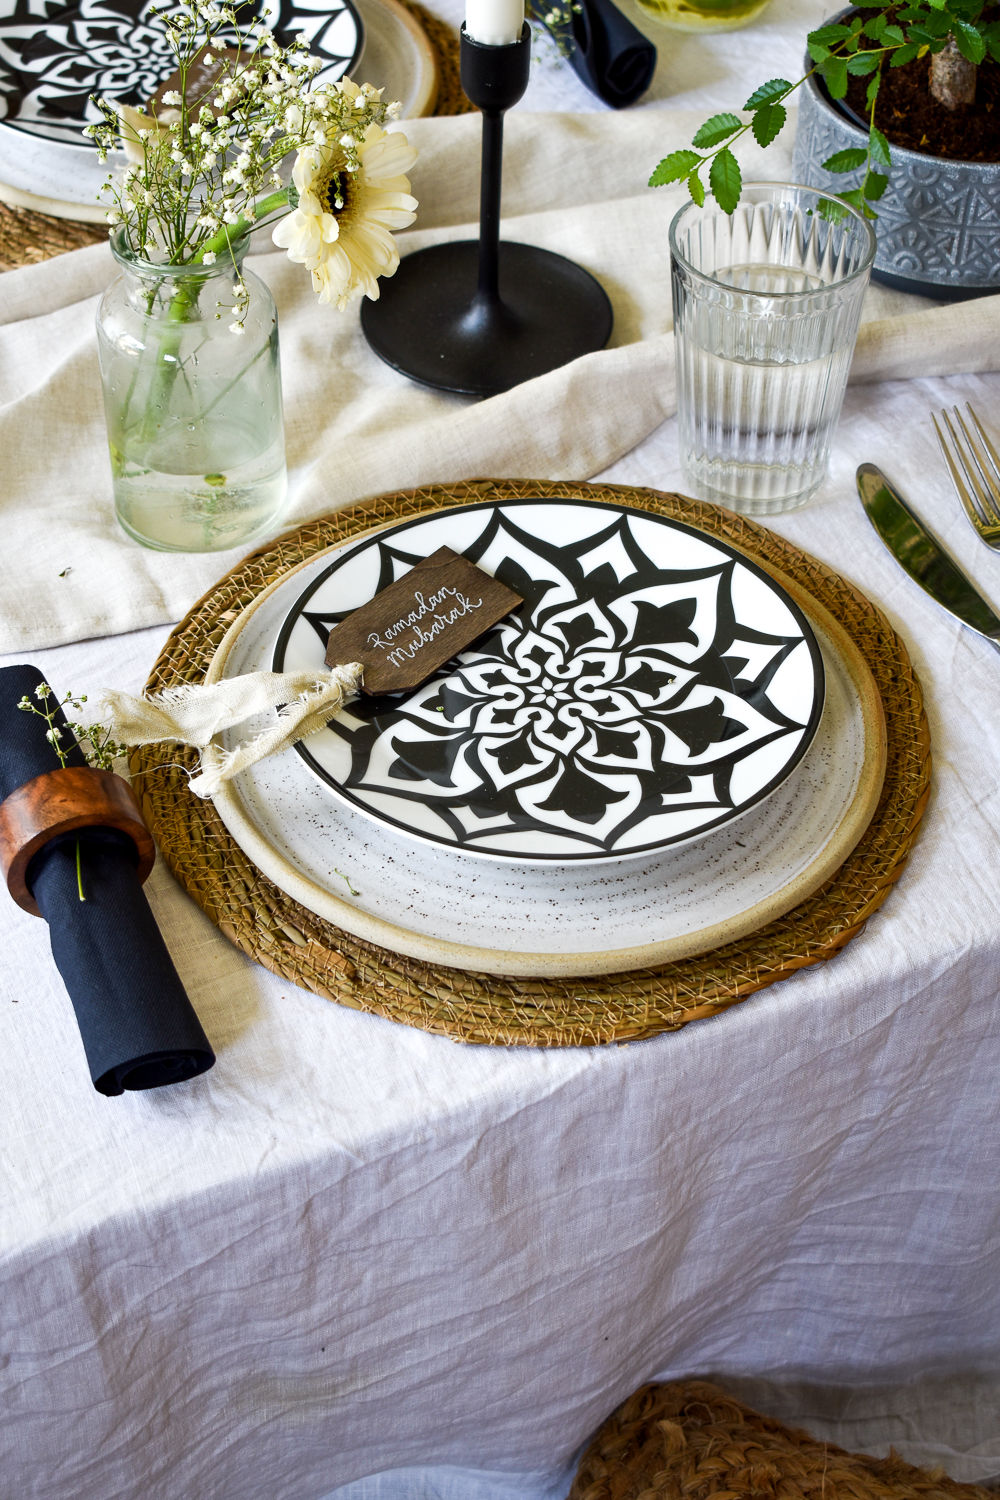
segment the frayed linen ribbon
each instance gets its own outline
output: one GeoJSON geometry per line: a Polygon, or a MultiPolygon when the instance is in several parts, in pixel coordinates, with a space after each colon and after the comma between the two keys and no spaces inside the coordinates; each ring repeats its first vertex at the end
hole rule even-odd
{"type": "Polygon", "coordinates": [[[352,663],[326,671],[303,671],[287,673],[258,672],[227,679],[213,685],[186,685],[147,697],[106,689],[91,699],[100,699],[101,723],[119,743],[135,746],[172,740],[205,750],[219,731],[229,728],[268,708],[280,708],[274,725],[229,751],[217,751],[189,783],[190,789],[203,799],[213,796],[222,784],[247,767],[324,728],[331,718],[359,693],[362,674],[361,663],[352,663]]]}

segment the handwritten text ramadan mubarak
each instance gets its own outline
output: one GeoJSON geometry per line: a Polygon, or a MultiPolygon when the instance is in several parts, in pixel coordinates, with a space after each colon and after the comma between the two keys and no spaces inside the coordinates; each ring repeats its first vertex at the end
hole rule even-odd
{"type": "Polygon", "coordinates": [[[388,651],[387,660],[397,668],[405,661],[411,661],[417,653],[443,631],[460,619],[481,607],[481,598],[474,603],[460,590],[444,586],[425,600],[421,592],[413,591],[418,608],[385,629],[383,633],[374,632],[368,635],[368,646],[388,651]],[[412,627],[414,634],[408,643],[392,647],[393,639],[412,627]],[[450,596],[456,604],[446,613],[437,612],[450,596]],[[425,627],[420,622],[432,615],[432,623],[425,627]]]}

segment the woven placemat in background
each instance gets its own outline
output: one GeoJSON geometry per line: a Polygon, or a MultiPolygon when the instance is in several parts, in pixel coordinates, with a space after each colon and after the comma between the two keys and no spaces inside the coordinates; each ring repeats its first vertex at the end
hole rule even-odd
{"type": "Polygon", "coordinates": [[[169,744],[137,750],[130,763],[149,823],[176,878],[230,940],[277,975],[343,1004],[461,1040],[487,1044],[584,1045],[641,1038],[707,1017],[796,970],[832,957],[861,930],[869,916],[882,904],[906,862],[929,793],[929,738],[921,692],[904,646],[880,611],[841,576],[748,518],[675,495],[620,486],[487,480],[387,495],[308,524],[255,550],[205,596],[173,631],[147,683],[151,692],[203,680],[216,648],[232,623],[263,589],[302,560],[381,523],[402,520],[443,507],[527,497],[599,500],[679,518],[735,545],[802,584],[845,628],[863,653],[881,693],[887,723],[888,761],[884,788],[874,818],[855,851],[821,891],[760,931],[703,956],[625,974],[574,979],[507,979],[426,964],[353,937],[299,905],[264,876],[234,842],[213,806],[190,793],[180,763],[195,768],[198,754],[169,744]]]}
{"type": "Polygon", "coordinates": [[[701,1380],[645,1385],[628,1398],[600,1428],[585,1452],[566,1500],[991,1500],[986,1489],[948,1479],[942,1469],[927,1470],[907,1463],[892,1451],[883,1459],[849,1452],[752,1410],[718,1386],[701,1380]]]}
{"type": "MultiPolygon", "coordinates": [[[[107,238],[107,229],[101,225],[66,220],[0,202],[0,271],[40,262],[61,253],[97,243],[107,238]]],[[[459,42],[457,32],[414,0],[401,0],[423,29],[436,56],[439,78],[438,94],[434,114],[439,116],[460,114],[475,109],[462,92],[459,75],[459,42]]]]}

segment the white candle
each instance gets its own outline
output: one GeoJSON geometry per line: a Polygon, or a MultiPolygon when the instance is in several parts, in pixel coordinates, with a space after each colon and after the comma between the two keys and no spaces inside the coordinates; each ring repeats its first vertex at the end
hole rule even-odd
{"type": "Polygon", "coordinates": [[[524,0],[466,0],[466,33],[472,40],[489,45],[508,45],[520,39],[524,22],[524,0]]]}

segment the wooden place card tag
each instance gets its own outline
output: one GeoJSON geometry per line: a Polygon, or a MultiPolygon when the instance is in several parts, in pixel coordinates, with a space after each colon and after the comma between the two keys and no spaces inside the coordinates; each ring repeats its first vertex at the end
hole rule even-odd
{"type": "Polygon", "coordinates": [[[442,547],[345,619],[331,631],[326,656],[328,668],[360,660],[364,668],[363,691],[371,696],[416,689],[443,665],[523,602],[521,597],[448,547],[442,547]]]}

